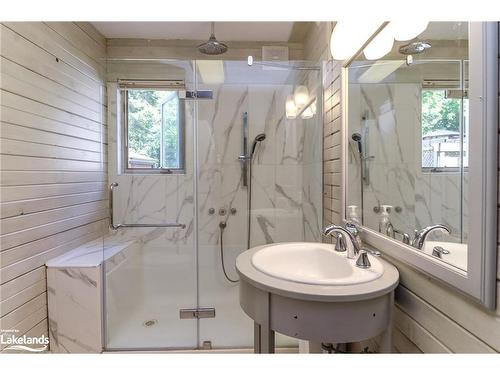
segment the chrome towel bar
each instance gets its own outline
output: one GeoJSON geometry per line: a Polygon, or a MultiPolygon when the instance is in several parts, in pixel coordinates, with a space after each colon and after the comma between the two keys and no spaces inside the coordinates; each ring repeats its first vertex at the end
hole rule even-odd
{"type": "Polygon", "coordinates": [[[113,196],[114,188],[118,186],[118,183],[114,182],[109,185],[109,209],[110,223],[109,225],[112,230],[117,230],[123,228],[182,228],[182,229],[186,228],[186,224],[177,223],[155,224],[114,224],[113,211],[113,201],[114,203],[113,196]]]}

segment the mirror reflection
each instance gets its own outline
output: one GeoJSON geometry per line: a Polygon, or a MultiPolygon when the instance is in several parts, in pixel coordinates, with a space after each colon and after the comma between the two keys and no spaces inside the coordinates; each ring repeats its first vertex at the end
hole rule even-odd
{"type": "Polygon", "coordinates": [[[370,60],[367,51],[359,55],[348,67],[347,124],[348,157],[346,215],[348,220],[361,223],[365,227],[402,242],[434,259],[464,270],[467,270],[467,193],[468,171],[468,22],[431,22],[417,38],[409,41],[396,41],[389,53],[377,60],[370,60]]]}

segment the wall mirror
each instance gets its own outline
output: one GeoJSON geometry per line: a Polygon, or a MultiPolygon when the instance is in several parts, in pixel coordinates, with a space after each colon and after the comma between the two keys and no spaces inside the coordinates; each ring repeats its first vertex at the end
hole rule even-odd
{"type": "Polygon", "coordinates": [[[344,219],[361,224],[364,241],[379,248],[388,254],[454,286],[490,308],[495,306],[497,178],[497,146],[498,56],[497,27],[496,23],[462,22],[429,22],[419,35],[410,40],[395,40],[391,23],[386,22],[343,67],[344,187],[344,219]]]}

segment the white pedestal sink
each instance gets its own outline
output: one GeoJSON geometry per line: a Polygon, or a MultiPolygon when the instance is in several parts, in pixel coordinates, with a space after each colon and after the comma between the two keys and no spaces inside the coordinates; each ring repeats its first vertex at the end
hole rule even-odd
{"type": "Polygon", "coordinates": [[[394,302],[394,290],[398,283],[399,274],[396,268],[384,260],[369,256],[371,266],[368,270],[356,267],[355,260],[347,259],[345,253],[335,252],[333,245],[317,243],[280,243],[253,248],[246,251],[237,258],[236,267],[240,277],[240,306],[255,321],[254,334],[254,348],[256,353],[274,353],[274,333],[278,332],[293,337],[318,343],[325,342],[340,343],[357,342],[382,334],[379,351],[384,352],[391,352],[392,311],[394,302]]]}

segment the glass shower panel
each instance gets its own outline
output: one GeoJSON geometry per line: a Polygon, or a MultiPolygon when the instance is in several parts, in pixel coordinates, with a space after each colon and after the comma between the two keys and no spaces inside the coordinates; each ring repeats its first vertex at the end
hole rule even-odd
{"type": "MultiPolygon", "coordinates": [[[[301,62],[280,63],[256,63],[250,67],[246,62],[209,60],[196,62],[199,90],[213,90],[213,100],[198,100],[197,148],[198,152],[199,296],[200,307],[216,308],[215,318],[199,320],[199,345],[209,341],[214,348],[253,346],[253,323],[240,308],[235,260],[238,255],[250,247],[276,242],[320,240],[322,187],[322,165],[321,78],[319,69],[307,68],[301,62]],[[287,117],[285,111],[286,100],[300,86],[308,92],[295,118],[287,117]]],[[[297,345],[294,339],[278,336],[278,345],[285,346],[297,345]]]]}
{"type": "Polygon", "coordinates": [[[197,308],[197,267],[194,195],[194,143],[195,101],[186,98],[186,92],[196,89],[192,61],[108,61],[108,81],[109,129],[108,134],[109,184],[117,184],[113,189],[113,224],[123,226],[109,232],[104,241],[105,325],[105,346],[107,350],[120,349],[197,348],[197,319],[181,319],[180,310],[197,308]],[[164,227],[171,224],[184,226],[164,227]]]}

